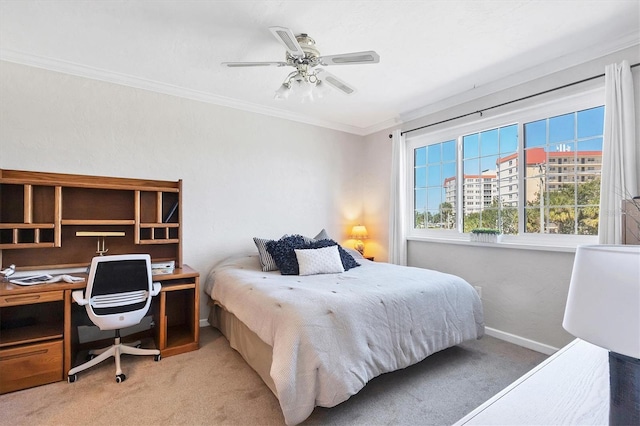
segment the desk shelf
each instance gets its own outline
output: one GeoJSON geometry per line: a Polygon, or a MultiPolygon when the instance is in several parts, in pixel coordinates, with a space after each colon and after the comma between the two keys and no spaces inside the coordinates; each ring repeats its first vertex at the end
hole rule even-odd
{"type": "Polygon", "coordinates": [[[58,339],[63,339],[63,330],[64,324],[61,320],[58,324],[38,324],[11,329],[2,329],[2,334],[0,337],[0,349],[17,345],[18,344],[22,345],[58,339]]]}
{"type": "Polygon", "coordinates": [[[174,355],[198,349],[199,341],[199,274],[185,265],[182,269],[176,270],[172,275],[158,275],[153,278],[162,284],[162,289],[159,295],[159,303],[154,304],[154,319],[156,323],[156,344],[163,357],[174,355]]]}
{"type": "Polygon", "coordinates": [[[112,254],[137,253],[149,253],[153,260],[174,260],[176,267],[182,267],[182,236],[181,215],[182,181],[163,181],[10,170],[0,169],[0,248],[2,252],[0,269],[15,264],[19,270],[38,270],[44,266],[59,265],[69,267],[87,266],[96,254],[97,239],[78,237],[77,232],[121,232],[126,236],[118,238],[107,238],[105,248],[112,254]]]}

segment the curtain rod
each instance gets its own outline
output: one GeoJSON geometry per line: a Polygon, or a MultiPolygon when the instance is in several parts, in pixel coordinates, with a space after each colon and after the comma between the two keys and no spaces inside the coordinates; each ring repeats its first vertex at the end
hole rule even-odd
{"type": "MultiPolygon", "coordinates": [[[[437,125],[473,115],[479,113],[481,116],[484,111],[493,109],[528,99],[535,97],[558,90],[566,88],[605,76],[605,73],[574,82],[533,94],[527,96],[502,103],[476,111],[450,118],[444,120],[401,132],[401,135],[437,125]]],[[[640,62],[629,66],[632,68],[640,66],[640,62]]],[[[392,138],[391,133],[388,138],[392,138]]]]}

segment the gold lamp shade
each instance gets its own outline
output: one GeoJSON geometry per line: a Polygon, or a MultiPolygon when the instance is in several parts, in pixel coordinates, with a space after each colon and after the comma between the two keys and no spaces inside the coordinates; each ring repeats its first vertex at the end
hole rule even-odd
{"type": "Polygon", "coordinates": [[[354,248],[363,255],[364,249],[364,243],[360,240],[368,238],[368,233],[366,227],[362,225],[353,226],[351,233],[351,238],[356,240],[356,243],[354,244],[354,248]]]}

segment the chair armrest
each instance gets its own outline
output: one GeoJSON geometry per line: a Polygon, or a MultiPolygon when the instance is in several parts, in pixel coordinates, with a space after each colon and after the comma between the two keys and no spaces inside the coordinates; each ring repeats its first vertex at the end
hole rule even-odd
{"type": "Polygon", "coordinates": [[[154,282],[153,284],[153,288],[151,294],[152,298],[154,296],[156,296],[160,293],[161,289],[161,284],[158,282],[154,282]]]}
{"type": "Polygon", "coordinates": [[[82,290],[76,290],[72,292],[72,297],[75,302],[80,306],[87,305],[90,301],[84,298],[84,291],[82,290]]]}

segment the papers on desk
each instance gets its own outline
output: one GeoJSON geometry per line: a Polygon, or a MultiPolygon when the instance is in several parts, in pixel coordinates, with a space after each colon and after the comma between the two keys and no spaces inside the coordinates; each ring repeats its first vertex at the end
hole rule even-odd
{"type": "Polygon", "coordinates": [[[169,261],[167,262],[160,262],[152,263],[151,266],[152,275],[158,275],[173,274],[175,267],[175,261],[169,261]]]}
{"type": "Polygon", "coordinates": [[[46,284],[60,282],[73,283],[77,282],[81,282],[85,280],[83,277],[77,277],[65,274],[61,275],[54,276],[47,274],[40,274],[31,276],[17,277],[10,280],[11,283],[26,286],[42,284],[46,284]]]}

